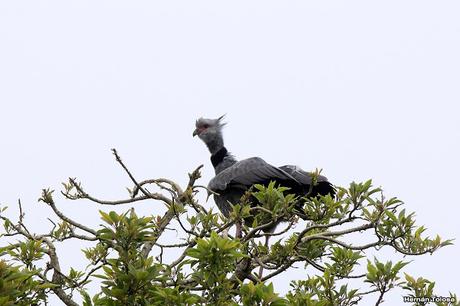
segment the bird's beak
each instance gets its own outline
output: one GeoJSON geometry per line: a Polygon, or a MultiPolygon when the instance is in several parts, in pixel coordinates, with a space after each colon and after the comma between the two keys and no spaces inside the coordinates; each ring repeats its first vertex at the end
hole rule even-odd
{"type": "Polygon", "coordinates": [[[192,135],[195,136],[199,136],[204,130],[203,128],[196,128],[193,133],[192,135]]]}

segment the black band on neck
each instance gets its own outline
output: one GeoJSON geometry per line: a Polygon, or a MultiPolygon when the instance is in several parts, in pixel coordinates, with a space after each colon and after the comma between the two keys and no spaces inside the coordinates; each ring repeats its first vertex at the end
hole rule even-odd
{"type": "Polygon", "coordinates": [[[213,166],[216,167],[219,163],[223,161],[224,157],[226,156],[228,151],[227,150],[225,147],[222,147],[220,150],[215,153],[216,154],[211,155],[211,161],[213,166]]]}

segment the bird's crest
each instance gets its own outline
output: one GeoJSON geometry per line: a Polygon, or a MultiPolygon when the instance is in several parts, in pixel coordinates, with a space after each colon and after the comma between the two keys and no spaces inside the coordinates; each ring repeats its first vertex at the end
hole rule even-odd
{"type": "Polygon", "coordinates": [[[196,128],[206,126],[216,127],[219,129],[226,125],[226,122],[223,122],[223,120],[226,114],[225,114],[215,119],[204,118],[202,117],[196,120],[196,128]]]}

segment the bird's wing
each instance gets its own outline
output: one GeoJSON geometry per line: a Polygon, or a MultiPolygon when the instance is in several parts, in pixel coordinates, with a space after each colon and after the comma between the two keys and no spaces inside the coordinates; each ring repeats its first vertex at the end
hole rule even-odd
{"type": "Polygon", "coordinates": [[[257,157],[253,157],[238,162],[216,175],[209,183],[208,188],[217,192],[220,190],[224,190],[230,185],[241,185],[247,188],[258,183],[265,183],[272,180],[277,181],[287,182],[291,185],[300,185],[300,183],[292,176],[288,173],[278,168],[267,163],[262,159],[257,157]]]}
{"type": "Polygon", "coordinates": [[[321,195],[325,195],[329,194],[334,197],[336,190],[333,185],[329,182],[325,176],[318,175],[317,180],[317,184],[311,188],[312,180],[312,174],[303,170],[300,167],[292,165],[286,165],[278,168],[288,173],[301,183],[303,187],[303,192],[308,192],[312,196],[321,195]]]}
{"type": "MultiPolygon", "coordinates": [[[[281,166],[278,168],[288,173],[292,176],[303,185],[310,185],[312,181],[312,174],[304,170],[297,166],[293,165],[283,165],[285,166],[281,166]]],[[[317,182],[326,182],[328,181],[326,177],[321,175],[318,175],[317,180],[317,182]]]]}

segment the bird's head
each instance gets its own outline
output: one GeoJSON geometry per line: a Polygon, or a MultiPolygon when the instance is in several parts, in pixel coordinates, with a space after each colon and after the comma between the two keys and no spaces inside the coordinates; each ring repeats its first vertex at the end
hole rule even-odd
{"type": "Polygon", "coordinates": [[[197,136],[203,141],[207,144],[211,144],[217,140],[222,138],[222,129],[225,124],[222,120],[225,115],[224,115],[216,119],[199,118],[196,122],[196,127],[193,133],[193,136],[197,136]]]}

